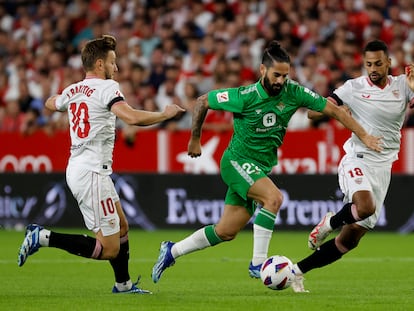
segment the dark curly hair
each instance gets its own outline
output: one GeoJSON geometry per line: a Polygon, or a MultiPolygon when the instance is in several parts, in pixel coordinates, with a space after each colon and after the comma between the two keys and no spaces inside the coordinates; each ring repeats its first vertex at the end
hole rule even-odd
{"type": "Polygon", "coordinates": [[[387,45],[382,41],[380,40],[375,40],[368,42],[364,48],[363,53],[370,52],[383,51],[386,56],[389,56],[388,49],[387,45]]]}

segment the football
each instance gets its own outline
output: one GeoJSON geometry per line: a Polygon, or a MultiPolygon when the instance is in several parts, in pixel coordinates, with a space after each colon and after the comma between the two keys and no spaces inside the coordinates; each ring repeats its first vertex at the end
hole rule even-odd
{"type": "Polygon", "coordinates": [[[285,289],[289,287],[293,281],[295,276],[293,270],[293,265],[290,259],[284,256],[280,255],[275,255],[266,259],[262,265],[260,272],[261,279],[264,285],[270,289],[275,290],[281,290],[285,289]]]}

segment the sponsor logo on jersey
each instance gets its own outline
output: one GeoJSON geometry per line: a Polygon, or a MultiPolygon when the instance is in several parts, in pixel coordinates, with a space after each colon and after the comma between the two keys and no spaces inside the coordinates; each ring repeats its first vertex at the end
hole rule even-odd
{"type": "Polygon", "coordinates": [[[305,87],[304,88],[304,92],[310,95],[314,98],[319,98],[319,95],[311,90],[305,87]]]}
{"type": "Polygon", "coordinates": [[[251,86],[240,92],[242,95],[250,93],[254,91],[256,91],[257,87],[256,89],[256,85],[252,85],[254,86],[251,86]]]}
{"type": "Polygon", "coordinates": [[[263,119],[263,125],[266,127],[270,127],[275,125],[277,117],[275,113],[268,113],[264,115],[262,121],[263,119]]]}
{"type": "Polygon", "coordinates": [[[217,101],[220,103],[224,102],[228,102],[229,100],[229,96],[228,91],[223,91],[225,92],[221,92],[217,93],[217,101]]]}
{"type": "Polygon", "coordinates": [[[393,90],[392,93],[397,99],[400,98],[400,94],[399,90],[393,90]]]}

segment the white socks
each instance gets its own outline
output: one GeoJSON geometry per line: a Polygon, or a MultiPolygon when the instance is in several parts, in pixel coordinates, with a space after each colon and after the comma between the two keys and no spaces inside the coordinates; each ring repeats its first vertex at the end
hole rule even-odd
{"type": "Polygon", "coordinates": [[[49,245],[49,239],[51,232],[52,231],[45,229],[43,229],[39,231],[39,241],[40,245],[44,247],[48,247],[49,245]]]}
{"type": "Polygon", "coordinates": [[[204,228],[202,228],[196,231],[186,238],[174,244],[171,250],[171,252],[174,258],[193,252],[197,250],[200,250],[205,248],[211,246],[211,245],[206,236],[204,228]]]}
{"type": "Polygon", "coordinates": [[[253,227],[253,251],[252,264],[256,266],[257,265],[262,264],[268,256],[268,250],[273,231],[271,230],[266,229],[258,225],[254,224],[253,227]]]}
{"type": "Polygon", "coordinates": [[[131,289],[133,284],[131,280],[128,280],[128,281],[121,283],[115,283],[116,288],[120,291],[127,291],[131,289]]]}

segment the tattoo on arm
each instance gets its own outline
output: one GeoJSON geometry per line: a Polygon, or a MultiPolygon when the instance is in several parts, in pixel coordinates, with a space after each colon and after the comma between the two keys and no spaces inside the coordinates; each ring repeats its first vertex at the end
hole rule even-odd
{"type": "Polygon", "coordinates": [[[207,94],[204,94],[198,98],[195,106],[194,109],[192,120],[192,128],[191,132],[193,137],[200,137],[201,135],[201,131],[202,125],[205,119],[208,109],[207,94]]]}

